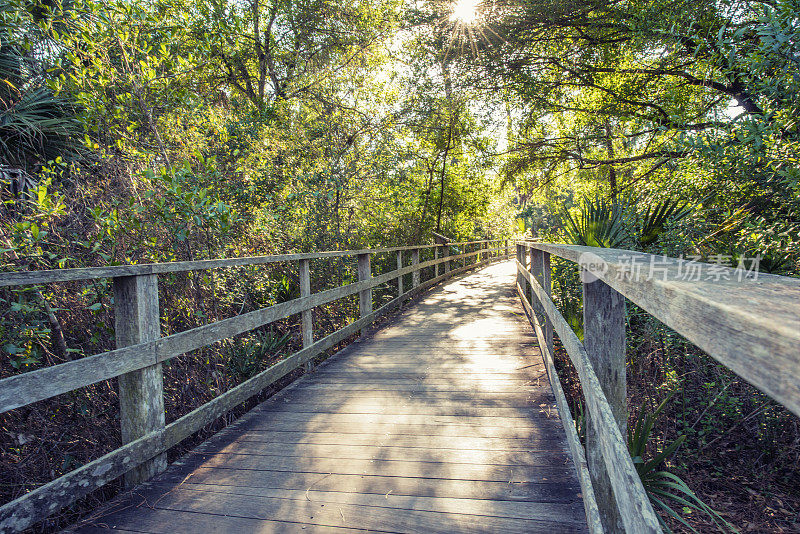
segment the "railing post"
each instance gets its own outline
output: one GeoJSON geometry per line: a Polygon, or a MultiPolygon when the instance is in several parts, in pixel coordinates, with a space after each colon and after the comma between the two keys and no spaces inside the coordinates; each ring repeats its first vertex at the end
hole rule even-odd
{"type": "MultiPolygon", "coordinates": [[[[436,246],[435,248],[434,246],[434,260],[438,260],[440,256],[439,251],[440,247],[436,246]]],[[[439,265],[438,263],[434,265],[434,278],[439,275],[440,267],[440,263],[439,265]]]]}
{"type": "MultiPolygon", "coordinates": [[[[538,282],[540,286],[544,287],[543,259],[542,258],[543,252],[535,248],[530,248],[530,272],[534,279],[538,282]]],[[[543,326],[545,316],[544,309],[531,286],[529,294],[530,295],[529,299],[537,318],[538,323],[543,326]]]]}
{"type": "Polygon", "coordinates": [[[414,269],[412,273],[412,288],[417,288],[420,284],[420,274],[419,270],[420,256],[420,249],[412,249],[412,266],[414,266],[414,269]]]}
{"type": "MultiPolygon", "coordinates": [[[[306,310],[301,313],[301,326],[302,342],[304,349],[314,343],[313,327],[312,310],[306,310]]],[[[300,297],[306,297],[311,295],[310,278],[310,259],[301,259],[299,262],[299,271],[300,297]]],[[[305,363],[305,369],[307,372],[313,370],[313,363],[310,361],[305,363]]]]}
{"type": "MultiPolygon", "coordinates": [[[[399,275],[397,281],[398,279],[398,298],[404,294],[403,281],[403,275],[399,275]]],[[[403,251],[398,251],[397,256],[397,269],[399,270],[403,268],[403,251]]]]}
{"type": "MultiPolygon", "coordinates": [[[[610,406],[622,436],[626,436],[627,410],[626,402],[625,331],[625,298],[601,280],[583,283],[584,346],[610,406]]],[[[604,528],[608,532],[624,532],[623,526],[599,444],[599,436],[603,429],[597,427],[592,417],[591,412],[587,412],[587,429],[586,438],[587,462],[604,528]]]]}
{"type": "MultiPolygon", "coordinates": [[[[551,277],[552,273],[551,268],[551,257],[549,252],[542,251],[541,255],[542,263],[542,280],[541,284],[546,294],[552,297],[552,284],[551,277]]],[[[554,354],[553,333],[553,323],[544,313],[544,333],[545,341],[549,352],[552,356],[554,354]]]]}
{"type": "Polygon", "coordinates": [[[510,253],[509,248],[509,243],[507,239],[504,241],[505,247],[505,256],[508,257],[510,253]]]}
{"type": "MultiPolygon", "coordinates": [[[[156,340],[161,337],[159,312],[157,275],[114,277],[115,326],[116,344],[118,348],[156,340]]],[[[161,362],[151,366],[121,375],[118,380],[120,409],[120,419],[122,443],[128,443],[149,433],[163,429],[165,424],[162,369],[161,362]]],[[[166,454],[162,453],[127,472],[124,477],[126,487],[134,486],[165,470],[167,466],[166,454]]]]}
{"type": "MultiPolygon", "coordinates": [[[[539,271],[541,268],[541,258],[539,254],[539,251],[531,246],[529,246],[525,262],[529,272],[541,283],[541,279],[539,271]]],[[[543,309],[540,305],[531,284],[528,284],[527,289],[528,289],[527,294],[533,308],[540,318],[543,313],[543,309]]]]}
{"type": "MultiPolygon", "coordinates": [[[[358,254],[358,275],[359,281],[369,280],[371,277],[371,253],[358,254]]],[[[372,313],[372,289],[370,288],[359,292],[359,301],[360,317],[364,317],[372,313]]],[[[366,327],[361,330],[361,338],[366,337],[367,329],[366,327]]]]}
{"type": "MultiPolygon", "coordinates": [[[[523,269],[530,271],[530,267],[528,262],[528,258],[529,254],[527,245],[524,243],[520,244],[519,260],[523,267],[523,269]]],[[[530,291],[529,284],[524,276],[521,276],[520,282],[520,286],[524,295],[529,299],[530,291]]]]}

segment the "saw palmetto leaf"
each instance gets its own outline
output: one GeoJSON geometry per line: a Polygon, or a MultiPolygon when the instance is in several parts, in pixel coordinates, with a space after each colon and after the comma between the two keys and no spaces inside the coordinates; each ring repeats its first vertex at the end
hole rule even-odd
{"type": "Polygon", "coordinates": [[[624,223],[624,210],[622,205],[616,202],[610,202],[601,198],[584,198],[580,206],[579,214],[571,214],[567,209],[563,209],[560,215],[562,232],[569,243],[587,246],[607,248],[619,248],[627,241],[628,235],[624,223]]]}

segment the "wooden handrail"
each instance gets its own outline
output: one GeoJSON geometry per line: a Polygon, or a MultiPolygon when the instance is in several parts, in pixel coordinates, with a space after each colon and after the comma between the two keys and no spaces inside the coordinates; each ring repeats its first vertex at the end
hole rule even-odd
{"type": "MultiPolygon", "coordinates": [[[[109,266],[0,273],[0,287],[41,284],[48,283],[157,274],[175,273],[191,271],[242,266],[263,265],[282,262],[354,256],[369,254],[409,251],[441,247],[440,244],[342,251],[333,251],[276,255],[184,261],[144,264],[119,265],[109,266]]],[[[480,243],[497,242],[488,240],[447,243],[450,246],[467,245],[480,243]]]]}
{"type": "Polygon", "coordinates": [[[786,407],[800,417],[800,279],[745,271],[722,266],[623,250],[537,243],[532,242],[529,246],[580,264],[586,264],[598,260],[599,267],[592,274],[699,347],[721,363],[786,407]]]}
{"type": "Polygon", "coordinates": [[[590,531],[660,532],[657,520],[628,453],[623,436],[626,422],[625,385],[624,296],[681,334],[736,373],[800,416],[800,280],[631,251],[523,241],[517,243],[517,288],[537,335],[565,428],[573,425],[552,359],[552,329],[556,331],[577,372],[587,404],[587,441],[585,453],[574,432],[566,429],[583,492],[597,498],[584,500],[590,531]],[[580,342],[550,299],[550,254],[576,263],[581,267],[584,295],[584,344],[580,342]]]}
{"type": "Polygon", "coordinates": [[[508,241],[484,240],[450,244],[455,245],[481,244],[478,250],[419,262],[419,250],[441,246],[430,245],[219,260],[0,274],[0,287],[110,277],[115,279],[115,313],[126,325],[118,324],[117,349],[0,380],[0,412],[20,407],[114,377],[126,380],[126,401],[120,404],[121,420],[127,420],[129,429],[123,446],[0,507],[0,531],[20,531],[120,476],[125,475],[127,485],[135,484],[164,469],[163,453],[172,447],[298,367],[308,364],[317,356],[367,327],[384,314],[420,292],[449,277],[508,256],[508,241]],[[254,329],[298,313],[302,315],[302,349],[168,425],[153,415],[153,406],[160,406],[152,394],[162,395],[160,369],[161,363],[181,354],[254,329]],[[301,297],[293,300],[164,337],[147,333],[159,320],[156,274],[191,270],[271,263],[279,261],[299,261],[301,297]],[[342,256],[359,256],[359,282],[311,294],[307,260],[342,256]],[[361,318],[315,342],[309,313],[312,308],[355,294],[361,294],[361,318]],[[398,269],[378,276],[371,276],[369,255],[385,252],[398,252],[398,269]],[[372,310],[371,289],[396,279],[399,291],[397,297],[377,310],[372,310]],[[421,282],[422,269],[444,266],[442,275],[435,271],[432,278],[421,282]],[[412,274],[412,287],[403,292],[402,276],[412,274]],[[402,268],[404,252],[411,252],[412,264],[402,268]],[[452,269],[451,262],[463,260],[463,266],[452,269]]]}

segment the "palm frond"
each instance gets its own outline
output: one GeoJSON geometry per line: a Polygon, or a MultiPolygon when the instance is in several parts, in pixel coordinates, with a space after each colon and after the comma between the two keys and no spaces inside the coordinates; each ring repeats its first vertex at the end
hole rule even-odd
{"type": "MultiPolygon", "coordinates": [[[[656,420],[674,394],[674,392],[662,400],[652,413],[646,413],[646,406],[642,407],[635,422],[628,430],[628,448],[638,474],[652,504],[679,522],[693,532],[697,532],[669,503],[668,501],[702,513],[710,517],[722,532],[737,532],[735,528],[698,497],[681,478],[670,472],[657,469],[685,442],[685,436],[680,436],[651,459],[645,462],[646,449],[656,420]]],[[[658,517],[665,531],[671,532],[663,518],[658,517]]]]}
{"type": "Polygon", "coordinates": [[[566,209],[562,209],[560,216],[562,232],[569,243],[586,246],[609,248],[617,248],[623,245],[627,240],[627,233],[624,223],[624,207],[616,202],[611,202],[599,197],[592,199],[584,197],[581,204],[579,213],[575,216],[566,209]]]}
{"type": "Polygon", "coordinates": [[[666,200],[652,206],[648,207],[643,216],[641,226],[637,236],[638,243],[645,249],[656,242],[660,236],[664,233],[669,222],[682,219],[689,215],[691,211],[687,204],[683,204],[677,200],[666,200]]]}

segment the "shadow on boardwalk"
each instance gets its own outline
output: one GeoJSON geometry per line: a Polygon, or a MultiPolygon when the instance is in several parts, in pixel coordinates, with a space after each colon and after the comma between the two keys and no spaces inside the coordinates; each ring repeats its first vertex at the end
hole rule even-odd
{"type": "Polygon", "coordinates": [[[251,412],[169,468],[167,472],[121,498],[83,523],[78,532],[118,531],[163,533],[330,532],[368,531],[387,532],[582,532],[586,530],[580,491],[536,343],[513,290],[514,272],[511,263],[501,263],[450,281],[426,295],[369,338],[352,345],[251,412]]]}

